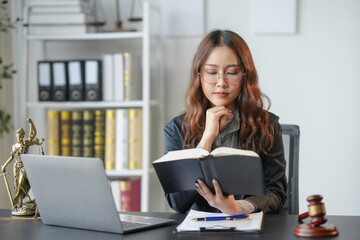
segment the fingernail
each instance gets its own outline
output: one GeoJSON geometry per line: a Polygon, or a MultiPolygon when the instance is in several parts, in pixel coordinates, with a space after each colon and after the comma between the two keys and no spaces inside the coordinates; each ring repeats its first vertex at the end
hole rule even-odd
{"type": "Polygon", "coordinates": [[[212,179],[212,183],[216,183],[217,182],[216,179],[212,179]]]}
{"type": "Polygon", "coordinates": [[[200,179],[197,180],[198,183],[202,183],[202,180],[200,179]]]}
{"type": "Polygon", "coordinates": [[[198,187],[198,183],[195,183],[195,186],[198,187]]]}

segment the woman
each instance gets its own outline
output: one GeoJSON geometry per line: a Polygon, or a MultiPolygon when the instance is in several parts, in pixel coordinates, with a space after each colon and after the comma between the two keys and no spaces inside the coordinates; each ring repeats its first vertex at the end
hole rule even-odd
{"type": "MultiPolygon", "coordinates": [[[[186,95],[187,108],[185,113],[171,120],[165,127],[165,152],[187,148],[194,148],[199,147],[210,151],[221,146],[252,150],[258,153],[262,159],[266,186],[266,195],[260,196],[236,195],[223,196],[219,182],[213,180],[215,193],[211,192],[204,182],[200,180],[196,183],[193,190],[189,191],[165,194],[169,204],[175,211],[186,212],[190,209],[216,212],[220,211],[231,215],[249,213],[262,210],[266,213],[277,213],[281,210],[286,197],[286,182],[284,153],[280,126],[278,122],[278,117],[264,109],[263,98],[267,99],[270,105],[269,99],[262,94],[258,86],[258,77],[250,51],[244,40],[234,32],[217,30],[210,33],[201,41],[192,63],[190,83],[186,95]]],[[[179,171],[186,171],[186,169],[179,169],[179,171]]]]}

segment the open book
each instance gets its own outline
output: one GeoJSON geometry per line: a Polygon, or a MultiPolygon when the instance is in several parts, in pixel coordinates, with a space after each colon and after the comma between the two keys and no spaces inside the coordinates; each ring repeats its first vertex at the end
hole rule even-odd
{"type": "Polygon", "coordinates": [[[194,221],[193,218],[214,217],[218,217],[229,216],[223,213],[213,213],[193,210],[191,209],[187,216],[180,225],[176,227],[177,232],[187,232],[200,231],[204,232],[211,231],[209,232],[218,231],[224,231],[228,232],[231,231],[238,232],[236,231],[245,232],[261,232],[262,230],[264,213],[262,212],[255,213],[249,214],[249,218],[245,220],[237,220],[205,221],[194,221]]]}
{"type": "Polygon", "coordinates": [[[204,149],[198,148],[179,150],[169,152],[159,159],[152,163],[165,192],[170,193],[190,190],[194,190],[197,179],[202,179],[214,193],[212,181],[214,178],[218,180],[225,195],[235,194],[261,195],[265,194],[265,188],[263,171],[261,159],[258,154],[252,151],[221,147],[214,150],[210,153],[204,149]]]}

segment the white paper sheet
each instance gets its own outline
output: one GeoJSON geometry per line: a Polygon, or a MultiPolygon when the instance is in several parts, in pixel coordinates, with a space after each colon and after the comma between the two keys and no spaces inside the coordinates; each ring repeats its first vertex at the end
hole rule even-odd
{"type": "Polygon", "coordinates": [[[261,231],[262,227],[263,217],[263,212],[249,214],[249,219],[245,220],[234,220],[226,221],[228,220],[216,221],[194,221],[193,218],[198,218],[214,216],[229,216],[222,213],[214,213],[192,210],[191,209],[187,216],[181,224],[177,228],[177,232],[192,231],[200,231],[200,228],[204,228],[207,230],[228,230],[232,228],[236,231],[245,231],[254,232],[261,231]]]}

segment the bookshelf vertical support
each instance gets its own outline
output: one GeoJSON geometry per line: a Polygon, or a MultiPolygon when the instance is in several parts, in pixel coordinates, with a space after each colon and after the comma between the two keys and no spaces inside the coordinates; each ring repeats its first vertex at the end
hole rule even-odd
{"type": "MultiPolygon", "coordinates": [[[[143,16],[143,39],[142,43],[143,53],[143,57],[142,61],[143,71],[142,75],[143,89],[143,119],[142,123],[143,125],[143,133],[142,144],[143,148],[142,159],[142,168],[148,170],[150,153],[149,149],[150,145],[150,134],[149,136],[150,128],[149,122],[150,116],[150,61],[149,63],[150,58],[149,53],[150,53],[149,26],[149,3],[144,1],[143,16]]],[[[141,196],[149,196],[149,171],[143,171],[143,174],[141,182],[141,196]]],[[[149,199],[145,197],[144,201],[141,201],[141,211],[148,211],[149,203],[149,199]]]]}

